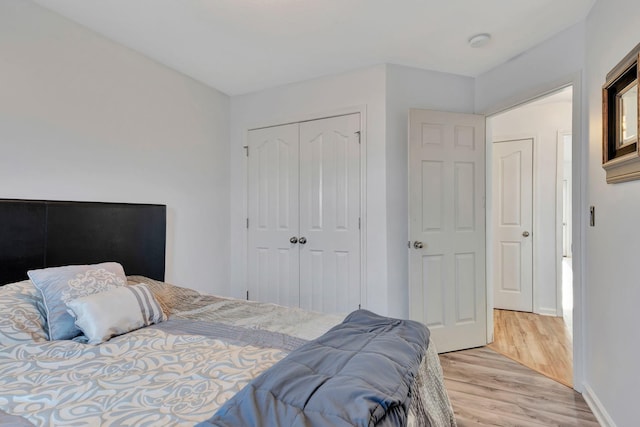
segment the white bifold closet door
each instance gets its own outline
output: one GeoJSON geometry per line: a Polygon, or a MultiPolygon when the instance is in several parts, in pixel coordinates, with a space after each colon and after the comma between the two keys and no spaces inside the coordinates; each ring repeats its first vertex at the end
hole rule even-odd
{"type": "Polygon", "coordinates": [[[349,312],[360,305],[360,118],[359,114],[341,116],[249,131],[248,192],[248,290],[250,299],[326,312],[349,312]]]}
{"type": "Polygon", "coordinates": [[[297,237],[299,232],[298,193],[298,151],[299,147],[298,124],[293,124],[249,131],[248,153],[248,299],[277,303],[288,306],[298,306],[300,298],[299,281],[299,252],[297,244],[290,243],[290,237],[297,237]]]}

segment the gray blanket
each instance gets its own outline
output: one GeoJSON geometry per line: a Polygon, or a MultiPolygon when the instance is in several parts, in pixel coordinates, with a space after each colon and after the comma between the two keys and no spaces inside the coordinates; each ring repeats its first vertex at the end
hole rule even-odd
{"type": "Polygon", "coordinates": [[[405,425],[412,394],[412,388],[419,366],[428,346],[429,332],[425,326],[417,322],[381,317],[365,310],[358,310],[347,316],[343,323],[335,327],[321,337],[302,346],[255,379],[221,407],[212,418],[199,424],[198,427],[219,426],[398,426],[405,425]]]}

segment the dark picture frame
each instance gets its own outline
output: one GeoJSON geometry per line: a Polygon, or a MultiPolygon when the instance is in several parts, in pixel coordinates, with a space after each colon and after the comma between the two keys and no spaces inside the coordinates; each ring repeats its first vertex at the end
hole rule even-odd
{"type": "Polygon", "coordinates": [[[607,183],[616,183],[640,179],[640,136],[640,105],[638,93],[640,70],[639,64],[640,44],[639,44],[631,51],[607,74],[605,83],[602,90],[603,137],[602,146],[602,165],[606,172],[607,183]]]}

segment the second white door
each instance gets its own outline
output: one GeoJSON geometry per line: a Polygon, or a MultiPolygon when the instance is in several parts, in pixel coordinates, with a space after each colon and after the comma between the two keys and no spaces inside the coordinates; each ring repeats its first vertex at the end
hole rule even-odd
{"type": "Polygon", "coordinates": [[[531,312],[533,311],[533,274],[532,215],[533,177],[533,139],[528,139],[516,140],[493,143],[493,221],[494,239],[493,246],[494,262],[493,266],[494,278],[494,308],[531,312]]]}
{"type": "Polygon", "coordinates": [[[248,192],[248,298],[324,312],[349,312],[359,307],[360,297],[360,114],[347,115],[249,131],[248,192]]]}

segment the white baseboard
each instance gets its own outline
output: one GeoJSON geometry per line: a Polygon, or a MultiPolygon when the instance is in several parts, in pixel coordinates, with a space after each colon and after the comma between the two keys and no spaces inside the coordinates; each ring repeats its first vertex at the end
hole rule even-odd
{"type": "Polygon", "coordinates": [[[616,427],[616,425],[612,419],[607,412],[605,408],[594,392],[588,384],[583,383],[584,392],[583,393],[583,397],[601,426],[606,427],[616,427]]]}

